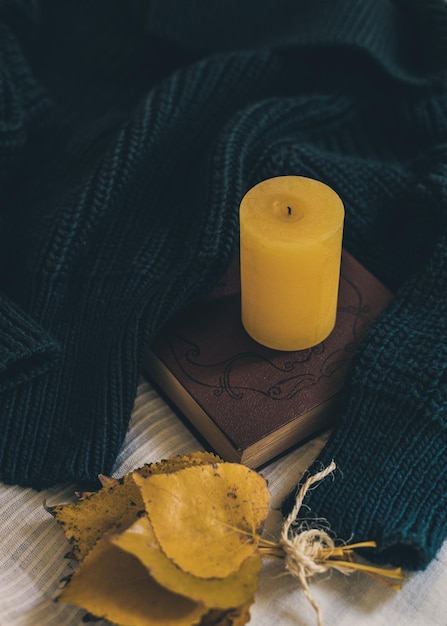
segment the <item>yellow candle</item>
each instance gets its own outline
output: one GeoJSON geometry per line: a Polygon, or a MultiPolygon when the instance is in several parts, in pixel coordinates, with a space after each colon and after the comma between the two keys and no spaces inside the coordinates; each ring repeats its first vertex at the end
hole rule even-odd
{"type": "Polygon", "coordinates": [[[328,336],[335,325],[338,294],[344,213],[342,200],[330,187],[316,180],[299,176],[282,176],[263,181],[249,190],[242,200],[240,208],[240,239],[242,322],[249,335],[258,342],[270,348],[281,350],[302,350],[318,344],[328,336]]]}

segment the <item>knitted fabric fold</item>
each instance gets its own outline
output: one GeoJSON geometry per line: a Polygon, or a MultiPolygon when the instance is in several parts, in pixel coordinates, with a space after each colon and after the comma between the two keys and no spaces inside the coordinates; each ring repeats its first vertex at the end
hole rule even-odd
{"type": "MultiPolygon", "coordinates": [[[[433,22],[428,9],[424,9],[424,32],[418,33],[417,1],[410,8],[383,0],[263,4],[256,16],[251,2],[239,4],[237,25],[221,6],[216,13],[203,10],[201,22],[185,15],[182,2],[153,3],[144,19],[125,2],[20,2],[14,9],[8,2],[0,10],[0,480],[41,488],[62,481],[94,482],[98,473],[110,473],[125,436],[145,350],[160,329],[180,309],[212,288],[238,251],[238,206],[245,192],[262,179],[280,175],[309,175],[331,185],[346,205],[345,247],[395,292],[395,297],[368,335],[355,360],[347,387],[346,412],[315,466],[320,467],[333,457],[340,468],[335,481],[326,481],[310,494],[308,502],[316,516],[325,516],[341,539],[376,539],[379,558],[423,568],[447,535],[447,521],[442,514],[447,484],[441,459],[446,445],[447,289],[447,81],[437,46],[427,46],[426,30],[433,22]],[[220,39],[211,37],[217,13],[224,10],[226,27],[220,39]]],[[[432,1],[433,11],[442,12],[441,4],[432,1]]]]}
{"type": "Polygon", "coordinates": [[[35,377],[46,372],[51,367],[57,363],[61,348],[55,340],[44,332],[42,328],[35,324],[33,320],[25,315],[13,302],[3,297],[0,301],[0,393],[11,387],[26,383],[35,377]]]}
{"type": "MultiPolygon", "coordinates": [[[[431,10],[415,12],[401,9],[391,1],[366,2],[362,0],[334,0],[330,2],[319,0],[303,0],[296,2],[289,0],[266,1],[246,0],[243,4],[235,0],[224,2],[201,0],[186,4],[173,0],[152,0],[147,10],[147,29],[185,47],[208,52],[256,49],[292,49],[305,45],[323,49],[332,46],[348,47],[369,55],[377,62],[386,66],[388,72],[393,72],[412,82],[422,78],[436,66],[436,56],[427,54],[426,46],[418,46],[417,42],[421,40],[420,14],[434,22],[437,6],[432,6],[431,10]]],[[[432,46],[433,40],[437,41],[433,26],[430,31],[432,46]]]]}

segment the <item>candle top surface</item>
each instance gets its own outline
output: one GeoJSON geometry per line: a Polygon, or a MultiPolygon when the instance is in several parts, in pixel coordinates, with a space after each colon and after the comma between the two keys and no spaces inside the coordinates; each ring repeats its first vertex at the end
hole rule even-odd
{"type": "Polygon", "coordinates": [[[344,218],[344,209],[342,201],[335,191],[320,181],[300,176],[281,176],[262,181],[247,192],[242,200],[240,208],[240,217],[241,227],[251,232],[253,237],[271,242],[280,241],[285,244],[301,245],[305,246],[329,237],[342,227],[344,218]]]}

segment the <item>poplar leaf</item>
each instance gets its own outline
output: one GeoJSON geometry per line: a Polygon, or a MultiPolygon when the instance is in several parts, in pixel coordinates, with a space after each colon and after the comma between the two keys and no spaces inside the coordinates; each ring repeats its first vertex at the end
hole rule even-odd
{"type": "Polygon", "coordinates": [[[99,541],[83,561],[59,597],[59,601],[66,603],[73,603],[87,610],[93,615],[110,621],[121,626],[159,626],[163,624],[171,626],[192,626],[199,623],[202,616],[208,612],[207,608],[187,598],[175,594],[157,584],[144,567],[135,557],[105,541],[99,541]]]}
{"type": "Polygon", "coordinates": [[[214,463],[220,458],[213,454],[205,452],[197,452],[186,455],[178,456],[152,464],[147,464],[119,479],[109,479],[101,477],[103,487],[97,492],[81,494],[82,499],[76,502],[46,508],[55,518],[62,528],[71,545],[71,555],[78,560],[82,560],[95,544],[99,538],[108,533],[118,533],[129,527],[140,516],[144,513],[145,508],[141,495],[132,478],[134,474],[145,476],[168,472],[174,472],[179,469],[200,464],[214,463]]]}
{"type": "Polygon", "coordinates": [[[238,570],[243,562],[256,551],[263,523],[268,514],[269,494],[265,479],[254,471],[242,465],[230,463],[214,463],[216,464],[185,468],[172,474],[154,475],[146,477],[136,475],[132,478],[140,488],[144,503],[157,539],[163,551],[179,568],[201,578],[224,578],[238,570]]]}
{"type": "Polygon", "coordinates": [[[215,609],[231,609],[249,602],[258,587],[258,577],[261,566],[261,557],[257,552],[247,558],[236,572],[230,574],[225,578],[214,578],[206,579],[197,577],[180,569],[161,550],[149,520],[146,516],[137,521],[122,534],[110,537],[110,541],[118,547],[134,555],[148,570],[153,578],[160,584],[171,591],[188,597],[215,609]]]}

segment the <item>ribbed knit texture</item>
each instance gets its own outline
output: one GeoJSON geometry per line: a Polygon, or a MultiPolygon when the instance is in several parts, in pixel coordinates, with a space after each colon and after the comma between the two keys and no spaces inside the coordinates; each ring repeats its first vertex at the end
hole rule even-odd
{"type": "Polygon", "coordinates": [[[442,458],[447,449],[447,86],[443,65],[445,6],[433,1],[423,7],[379,0],[236,3],[164,1],[134,5],[119,1],[20,1],[0,4],[0,480],[39,488],[63,481],[94,482],[98,473],[110,473],[126,432],[145,350],[160,328],[175,312],[213,287],[237,251],[239,200],[252,185],[270,176],[294,174],[316,177],[336,189],[346,205],[345,247],[397,293],[359,350],[348,385],[346,409],[341,422],[316,465],[335,459],[339,468],[336,480],[322,483],[307,500],[315,515],[326,517],[340,538],[377,539],[380,558],[422,568],[435,554],[446,534],[447,471],[442,458]],[[427,45],[429,28],[437,42],[427,45]]]}

